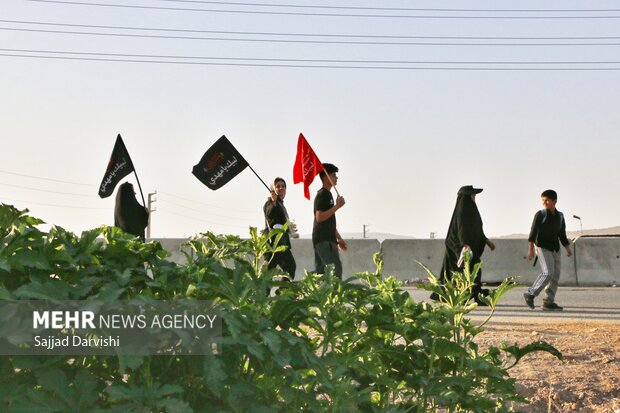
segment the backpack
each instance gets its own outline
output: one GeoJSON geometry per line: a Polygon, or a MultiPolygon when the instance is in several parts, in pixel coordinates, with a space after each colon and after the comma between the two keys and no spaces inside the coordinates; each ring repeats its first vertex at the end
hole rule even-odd
{"type": "MultiPolygon", "coordinates": [[[[541,225],[543,225],[547,218],[548,212],[547,214],[547,209],[542,209],[540,211],[542,218],[540,224],[541,225]]],[[[565,224],[564,217],[563,213],[559,211],[555,210],[558,212],[560,219],[560,225],[565,224]]]]}

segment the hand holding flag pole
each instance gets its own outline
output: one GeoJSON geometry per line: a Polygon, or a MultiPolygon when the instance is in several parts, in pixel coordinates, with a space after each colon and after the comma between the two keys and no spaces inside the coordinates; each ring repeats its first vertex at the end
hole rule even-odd
{"type": "Polygon", "coordinates": [[[330,175],[326,173],[326,176],[328,180],[334,189],[337,195],[338,196],[340,197],[341,196],[337,188],[331,179],[330,175]]]}

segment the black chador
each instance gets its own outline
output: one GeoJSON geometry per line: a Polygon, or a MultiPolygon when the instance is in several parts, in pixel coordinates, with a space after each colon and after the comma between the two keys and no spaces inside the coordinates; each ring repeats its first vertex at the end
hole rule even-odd
{"type": "Polygon", "coordinates": [[[145,229],[148,225],[149,215],[145,207],[140,204],[136,198],[132,183],[126,182],[119,187],[116,198],[114,213],[114,225],[119,228],[128,233],[136,236],[143,240],[145,239],[145,229]]]}
{"type": "MultiPolygon", "coordinates": [[[[446,250],[440,275],[440,279],[443,284],[445,278],[450,279],[453,271],[463,272],[463,263],[458,263],[465,244],[471,248],[472,258],[470,262],[470,267],[473,271],[474,264],[479,263],[487,241],[487,238],[484,233],[482,220],[476,204],[472,195],[482,192],[482,189],[469,186],[464,186],[459,189],[456,203],[449,227],[445,242],[446,250]]],[[[472,296],[478,301],[477,297],[480,292],[487,293],[481,289],[481,273],[479,272],[475,280],[475,285],[472,292],[472,296]]]]}
{"type": "MultiPolygon", "coordinates": [[[[289,247],[284,251],[277,252],[271,256],[267,257],[270,261],[268,268],[271,269],[279,265],[282,269],[288,273],[290,280],[294,280],[296,269],[296,263],[293,255],[291,251],[290,229],[283,234],[278,244],[289,247]]],[[[266,226],[265,231],[275,228],[280,228],[289,221],[288,213],[281,198],[277,198],[274,204],[271,198],[268,198],[263,208],[266,226]]],[[[273,243],[272,239],[269,243],[273,243]]]]}

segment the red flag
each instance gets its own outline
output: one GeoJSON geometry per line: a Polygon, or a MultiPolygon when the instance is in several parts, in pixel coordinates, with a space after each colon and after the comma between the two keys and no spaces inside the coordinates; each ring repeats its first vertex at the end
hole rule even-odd
{"type": "Polygon", "coordinates": [[[304,194],[307,199],[310,199],[309,187],[315,176],[319,174],[323,169],[322,164],[306,140],[304,136],[300,133],[298,141],[296,158],[293,170],[293,180],[294,184],[302,182],[304,183],[304,194]]]}

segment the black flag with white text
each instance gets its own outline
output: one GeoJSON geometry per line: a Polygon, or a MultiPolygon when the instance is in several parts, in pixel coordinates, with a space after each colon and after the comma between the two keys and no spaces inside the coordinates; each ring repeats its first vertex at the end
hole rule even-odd
{"type": "Polygon", "coordinates": [[[99,190],[99,195],[101,198],[105,198],[111,195],[119,181],[132,172],[134,172],[134,167],[120,134],[117,137],[106,171],[101,183],[99,190]]]}
{"type": "Polygon", "coordinates": [[[227,138],[223,135],[204,154],[198,164],[193,167],[192,173],[204,184],[212,190],[216,190],[223,186],[250,165],[247,162],[236,149],[227,138]]]}

